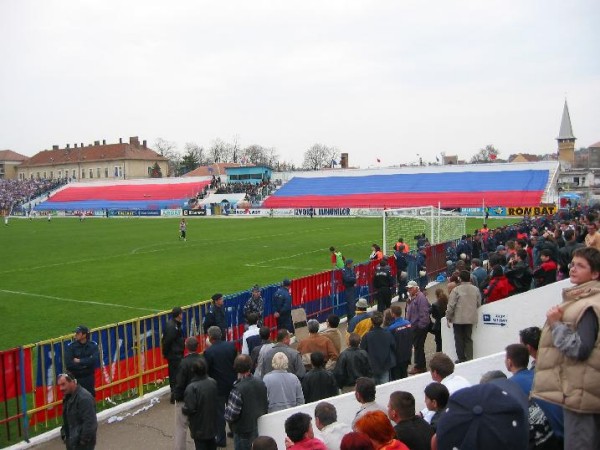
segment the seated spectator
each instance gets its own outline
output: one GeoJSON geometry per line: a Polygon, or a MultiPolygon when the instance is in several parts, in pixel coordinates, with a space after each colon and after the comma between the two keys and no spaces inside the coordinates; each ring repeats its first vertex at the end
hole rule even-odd
{"type": "Polygon", "coordinates": [[[351,427],[343,423],[337,421],[337,412],[335,407],[333,404],[326,402],[319,402],[315,408],[314,417],[315,415],[315,425],[320,432],[323,441],[329,450],[335,450],[339,449],[343,436],[352,431],[351,427]]]}
{"type": "Polygon", "coordinates": [[[321,352],[325,358],[325,362],[337,360],[339,355],[330,339],[319,333],[319,321],[312,319],[307,322],[307,325],[309,336],[299,342],[297,349],[302,356],[302,360],[305,366],[310,366],[310,354],[317,351],[321,352]]]}
{"type": "Polygon", "coordinates": [[[330,314],[327,319],[327,328],[319,333],[331,340],[339,356],[342,350],[342,334],[338,328],[340,321],[340,317],[334,314],[330,314]]]}
{"type": "Polygon", "coordinates": [[[535,286],[539,287],[556,282],[557,268],[558,267],[555,261],[552,260],[552,251],[548,249],[543,249],[540,253],[541,265],[533,272],[533,276],[535,281],[535,286]]]}
{"type": "Polygon", "coordinates": [[[390,396],[388,407],[388,415],[390,420],[395,424],[394,429],[396,438],[405,444],[410,450],[429,450],[431,439],[434,433],[433,429],[422,417],[415,415],[415,401],[414,397],[411,393],[402,391],[395,391],[390,396]]]}
{"type": "Polygon", "coordinates": [[[368,354],[363,350],[359,348],[361,337],[355,333],[351,333],[349,337],[349,347],[342,352],[338,360],[334,369],[334,375],[339,387],[343,393],[354,391],[356,382],[360,377],[370,378],[372,375],[368,354]]]}
{"type": "Polygon", "coordinates": [[[268,413],[278,411],[299,405],[304,404],[304,398],[300,381],[296,375],[288,372],[288,359],[284,352],[278,352],[273,356],[272,363],[273,370],[264,376],[263,380],[267,388],[268,404],[268,413]]]}
{"type": "Polygon", "coordinates": [[[278,450],[277,444],[273,438],[269,436],[258,436],[253,440],[251,450],[278,450]]]}
{"type": "Polygon", "coordinates": [[[506,276],[515,289],[514,294],[522,293],[528,291],[531,287],[531,282],[533,278],[530,268],[526,262],[527,256],[527,252],[524,250],[518,250],[513,259],[509,261],[509,269],[504,272],[506,276]]]}
{"type": "Polygon", "coordinates": [[[432,440],[432,448],[447,449],[455,448],[460,449],[500,450],[528,448],[528,422],[525,410],[518,400],[507,394],[499,387],[489,382],[460,390],[450,397],[446,412],[439,420],[436,434],[432,440]]]}
{"type": "Polygon", "coordinates": [[[286,445],[287,450],[326,450],[327,448],[323,442],[315,438],[311,422],[311,417],[307,414],[299,412],[292,415],[286,419],[284,424],[286,435],[292,445],[286,445]]]}
{"type": "Polygon", "coordinates": [[[503,266],[497,265],[493,267],[490,276],[490,281],[488,285],[484,290],[484,303],[489,303],[506,298],[511,295],[515,288],[504,274],[503,266]]]}
{"type": "Polygon", "coordinates": [[[366,434],[357,432],[350,432],[344,436],[341,442],[340,446],[340,450],[374,450],[373,444],[370,439],[366,434]]]}
{"type": "Polygon", "coordinates": [[[356,431],[361,432],[367,435],[371,441],[375,450],[410,450],[405,444],[395,438],[395,432],[386,414],[381,411],[372,411],[367,413],[358,420],[355,426],[356,431]]]}
{"type": "Polygon", "coordinates": [[[519,333],[520,339],[520,343],[526,346],[532,361],[529,369],[534,370],[537,357],[538,348],[541,335],[541,328],[533,326],[522,330],[519,333]]]}
{"type": "Polygon", "coordinates": [[[374,381],[370,378],[361,377],[357,379],[356,383],[355,396],[356,399],[361,405],[353,420],[352,426],[355,431],[360,431],[355,428],[356,421],[369,412],[376,411],[381,411],[385,413],[386,409],[375,401],[376,395],[376,387],[374,381]]]}
{"type": "Polygon", "coordinates": [[[311,352],[310,358],[313,368],[306,373],[301,383],[305,402],[309,403],[335,396],[339,394],[339,390],[333,373],[325,369],[325,361],[324,356],[321,351],[311,352]]]}
{"type": "Polygon", "coordinates": [[[446,408],[449,397],[449,393],[447,387],[440,383],[436,382],[430,384],[424,389],[426,407],[429,411],[434,413],[430,422],[431,427],[435,430],[439,419],[446,408]]]}

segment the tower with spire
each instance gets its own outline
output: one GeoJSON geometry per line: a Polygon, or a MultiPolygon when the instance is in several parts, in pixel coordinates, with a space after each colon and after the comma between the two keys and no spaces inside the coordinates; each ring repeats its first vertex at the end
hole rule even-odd
{"type": "Polygon", "coordinates": [[[571,166],[574,166],[575,156],[575,141],[576,139],[573,133],[570,117],[567,101],[565,98],[565,100],[560,128],[559,135],[557,138],[558,144],[558,158],[560,162],[566,163],[571,166]]]}

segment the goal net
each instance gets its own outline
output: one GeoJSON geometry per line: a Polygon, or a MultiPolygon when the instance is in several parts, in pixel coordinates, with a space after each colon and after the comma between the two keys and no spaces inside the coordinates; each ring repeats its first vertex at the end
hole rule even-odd
{"type": "Polygon", "coordinates": [[[389,209],[383,211],[383,245],[382,249],[385,254],[389,254],[395,243],[401,238],[410,246],[411,250],[416,249],[417,237],[424,233],[431,245],[459,238],[466,233],[466,217],[431,206],[409,208],[389,209]]]}

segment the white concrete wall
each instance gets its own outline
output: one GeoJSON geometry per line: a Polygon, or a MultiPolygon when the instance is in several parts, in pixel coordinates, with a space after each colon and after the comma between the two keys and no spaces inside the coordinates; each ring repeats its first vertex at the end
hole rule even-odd
{"type": "MultiPolygon", "coordinates": [[[[480,357],[503,351],[507,345],[519,342],[519,331],[530,326],[537,326],[541,328],[545,322],[547,310],[552,306],[562,302],[561,292],[564,288],[572,286],[569,280],[565,280],[482,306],[479,310],[479,323],[474,327],[472,336],[474,343],[474,358],[480,357]],[[489,320],[484,321],[484,315],[489,315],[489,320]]],[[[449,355],[453,360],[457,359],[454,343],[454,337],[452,329],[447,327],[446,320],[442,321],[442,332],[443,352],[449,355]]]]}
{"type": "MultiPolygon", "coordinates": [[[[424,388],[433,381],[429,373],[425,373],[382,385],[377,387],[376,401],[386,409],[390,394],[395,391],[399,390],[411,392],[415,396],[417,410],[424,408],[424,388]]],[[[316,402],[262,416],[259,420],[259,434],[272,436],[276,441],[279,448],[284,448],[285,431],[284,426],[285,419],[296,412],[304,412],[314,417],[316,402]]],[[[464,377],[474,384],[478,383],[483,373],[492,370],[502,370],[506,373],[504,362],[504,352],[496,354],[461,364],[456,366],[455,373],[464,377]]],[[[330,398],[328,401],[336,406],[339,421],[350,425],[360,405],[355,398],[354,392],[330,398]]],[[[315,436],[319,438],[318,431],[314,425],[313,418],[313,427],[315,431],[315,436]]]]}

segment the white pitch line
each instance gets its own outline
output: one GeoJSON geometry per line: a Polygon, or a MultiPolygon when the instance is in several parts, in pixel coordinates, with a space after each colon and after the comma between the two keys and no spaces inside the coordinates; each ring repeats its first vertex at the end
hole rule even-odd
{"type": "Polygon", "coordinates": [[[146,308],[110,303],[104,303],[95,301],[71,299],[40,294],[31,293],[0,289],[0,293],[1,292],[18,295],[29,296],[62,301],[67,302],[86,304],[101,306],[117,307],[121,308],[154,312],[158,312],[161,310],[157,309],[146,308]]]}

